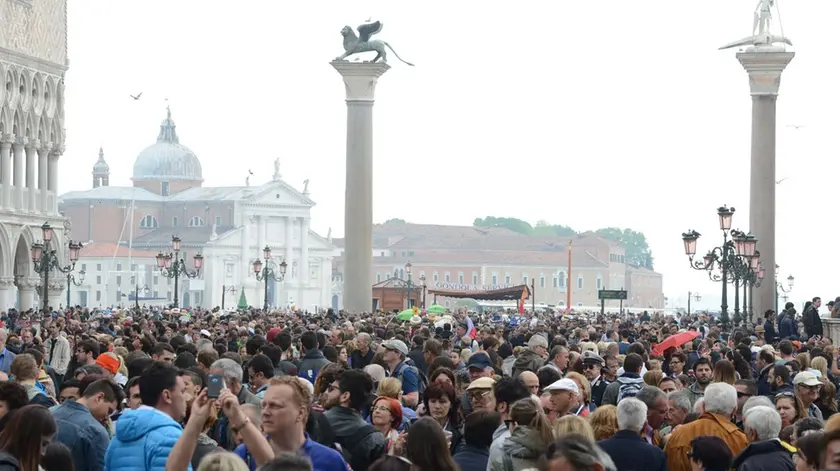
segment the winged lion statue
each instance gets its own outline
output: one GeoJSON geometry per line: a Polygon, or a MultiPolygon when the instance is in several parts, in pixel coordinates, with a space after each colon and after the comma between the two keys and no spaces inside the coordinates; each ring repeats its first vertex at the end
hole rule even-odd
{"type": "Polygon", "coordinates": [[[380,60],[387,63],[386,54],[386,47],[391,50],[398,59],[409,66],[415,65],[402,59],[390,45],[386,41],[378,40],[371,40],[371,37],[380,32],[383,25],[379,20],[371,23],[365,24],[357,27],[358,36],[350,26],[344,26],[341,31],[343,38],[343,44],[345,51],[342,55],[336,58],[336,60],[344,60],[351,55],[365,52],[374,51],[378,54],[371,62],[376,62],[380,60]]]}

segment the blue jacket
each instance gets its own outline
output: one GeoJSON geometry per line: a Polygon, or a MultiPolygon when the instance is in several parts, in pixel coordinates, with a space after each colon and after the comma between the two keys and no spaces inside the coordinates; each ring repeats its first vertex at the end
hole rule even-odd
{"type": "Polygon", "coordinates": [[[106,450],[110,439],[105,427],[94,418],[87,407],[72,400],[68,400],[53,410],[53,416],[58,426],[55,440],[67,446],[71,450],[75,471],[102,471],[104,467],[106,450]]]}
{"type": "Polygon", "coordinates": [[[623,430],[618,432],[609,439],[598,441],[598,446],[611,457],[619,471],[643,470],[652,471],[667,471],[666,457],[663,451],[657,447],[648,443],[636,433],[628,430],[623,430]]]}
{"type": "Polygon", "coordinates": [[[9,350],[5,348],[0,352],[0,371],[10,375],[10,368],[11,364],[14,360],[16,358],[16,354],[9,350]]]}
{"type": "Polygon", "coordinates": [[[779,327],[779,335],[781,339],[799,340],[798,326],[796,321],[791,314],[785,314],[782,318],[779,327]]]}
{"type": "MultiPolygon", "coordinates": [[[[117,422],[115,436],[108,447],[105,457],[105,471],[164,471],[167,460],[182,431],[182,426],[165,414],[148,406],[141,406],[141,408],[123,413],[117,422]]],[[[192,470],[192,466],[188,466],[188,470],[192,470]]]]}
{"type": "Polygon", "coordinates": [[[489,448],[481,448],[471,445],[464,445],[453,457],[453,459],[461,471],[484,471],[488,468],[487,464],[489,457],[489,448]]]}

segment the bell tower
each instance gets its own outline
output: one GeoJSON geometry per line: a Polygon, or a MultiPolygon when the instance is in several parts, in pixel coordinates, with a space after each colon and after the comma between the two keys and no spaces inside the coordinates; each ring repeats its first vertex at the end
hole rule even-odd
{"type": "Polygon", "coordinates": [[[93,188],[97,188],[101,186],[109,186],[109,178],[110,172],[109,167],[104,158],[104,152],[102,147],[100,147],[97,161],[93,167],[93,188]]]}

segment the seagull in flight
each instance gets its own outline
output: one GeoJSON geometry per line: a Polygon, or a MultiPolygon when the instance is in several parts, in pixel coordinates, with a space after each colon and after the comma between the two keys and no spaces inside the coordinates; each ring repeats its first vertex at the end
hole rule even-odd
{"type": "Polygon", "coordinates": [[[788,177],[785,177],[781,178],[782,179],[776,181],[776,183],[777,185],[781,183],[787,179],[788,179],[788,177]]]}
{"type": "Polygon", "coordinates": [[[141,92],[136,95],[130,95],[131,98],[135,100],[139,100],[141,97],[143,93],[144,92],[141,92]]]}
{"type": "Polygon", "coordinates": [[[249,174],[250,175],[254,175],[254,174],[251,169],[248,170],[249,174]]]}
{"type": "Polygon", "coordinates": [[[805,125],[790,124],[786,126],[792,128],[799,130],[798,129],[805,127],[805,125]]]}

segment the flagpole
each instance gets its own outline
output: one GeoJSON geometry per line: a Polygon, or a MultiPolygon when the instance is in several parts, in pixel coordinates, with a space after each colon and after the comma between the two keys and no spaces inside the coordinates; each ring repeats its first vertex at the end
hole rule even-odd
{"type": "Polygon", "coordinates": [[[567,315],[571,310],[571,306],[572,272],[572,240],[570,240],[568,245],[567,252],[568,265],[567,270],[567,281],[566,304],[567,308],[566,311],[567,315]]]}

